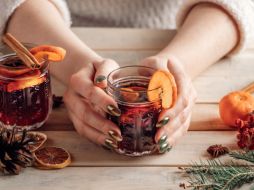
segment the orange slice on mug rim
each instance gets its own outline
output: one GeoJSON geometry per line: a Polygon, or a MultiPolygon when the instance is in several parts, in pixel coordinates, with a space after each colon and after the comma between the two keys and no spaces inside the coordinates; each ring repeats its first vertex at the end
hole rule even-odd
{"type": "MultiPolygon", "coordinates": [[[[40,65],[41,66],[44,62],[45,64],[45,60],[48,60],[52,62],[58,62],[63,60],[66,54],[66,50],[60,47],[49,45],[39,45],[29,50],[38,61],[40,65]]],[[[19,58],[17,57],[12,59],[10,58],[6,60],[6,63],[2,63],[4,64],[0,67],[0,74],[1,76],[10,77],[14,77],[22,75],[30,72],[32,69],[24,65],[16,66],[11,66],[11,63],[14,62],[19,61],[19,58]]]]}
{"type": "Polygon", "coordinates": [[[175,103],[177,98],[177,86],[174,77],[170,72],[162,70],[157,70],[152,76],[148,86],[148,93],[147,91],[148,100],[152,102],[160,99],[161,97],[162,104],[162,108],[167,109],[171,108],[175,103]]]}
{"type": "Polygon", "coordinates": [[[30,49],[30,51],[39,62],[43,61],[44,60],[48,60],[52,62],[59,62],[63,60],[66,54],[66,50],[60,47],[49,45],[41,45],[30,49]]]}

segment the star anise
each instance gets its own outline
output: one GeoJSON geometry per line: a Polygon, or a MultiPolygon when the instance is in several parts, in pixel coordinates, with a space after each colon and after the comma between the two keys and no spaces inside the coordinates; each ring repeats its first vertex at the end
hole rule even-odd
{"type": "Polygon", "coordinates": [[[229,151],[229,149],[228,148],[221,145],[215,144],[217,145],[213,145],[208,148],[207,151],[213,158],[216,158],[220,156],[228,153],[229,151]]]}
{"type": "Polygon", "coordinates": [[[53,109],[59,108],[63,103],[63,97],[61,96],[56,96],[54,93],[52,99],[53,97],[53,109]]]}
{"type": "Polygon", "coordinates": [[[181,188],[186,189],[186,184],[184,183],[180,183],[179,186],[181,188]]]}

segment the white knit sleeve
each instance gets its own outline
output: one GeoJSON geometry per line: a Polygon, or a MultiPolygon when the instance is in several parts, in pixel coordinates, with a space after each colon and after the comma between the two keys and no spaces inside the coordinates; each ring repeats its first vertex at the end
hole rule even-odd
{"type": "Polygon", "coordinates": [[[68,26],[71,26],[71,17],[70,12],[68,8],[67,4],[65,0],[48,0],[53,3],[60,13],[65,22],[68,26]]]}
{"type": "Polygon", "coordinates": [[[239,42],[236,47],[230,54],[235,54],[245,49],[245,48],[249,48],[253,47],[254,43],[254,0],[200,0],[188,0],[183,3],[183,4],[178,13],[177,20],[177,24],[178,28],[183,22],[185,18],[190,11],[196,4],[206,2],[213,3],[223,8],[234,19],[240,33],[240,37],[239,42]]]}
{"type": "Polygon", "coordinates": [[[9,18],[18,6],[24,2],[26,0],[2,0],[0,3],[0,35],[1,37],[5,29],[7,22],[9,18]]]}
{"type": "MultiPolygon", "coordinates": [[[[15,9],[19,7],[25,0],[1,0],[0,3],[0,36],[2,36],[4,32],[8,21],[11,15],[14,13],[15,9]]],[[[62,16],[68,26],[72,25],[71,24],[71,19],[69,11],[65,1],[63,0],[48,0],[53,3],[62,16]]]]}

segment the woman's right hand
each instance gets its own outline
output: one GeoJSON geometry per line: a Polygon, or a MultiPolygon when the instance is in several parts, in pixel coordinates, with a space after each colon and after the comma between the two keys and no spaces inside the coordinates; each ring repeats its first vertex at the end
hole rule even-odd
{"type": "Polygon", "coordinates": [[[106,119],[106,112],[116,116],[120,115],[120,111],[117,107],[116,102],[103,90],[107,87],[107,82],[106,78],[109,73],[113,70],[118,68],[119,66],[115,61],[108,59],[104,59],[104,60],[88,64],[76,73],[72,75],[69,86],[67,90],[64,95],[64,101],[66,106],[68,110],[69,115],[78,133],[96,144],[103,145],[107,147],[112,149],[117,147],[117,142],[122,140],[121,133],[119,127],[110,121],[106,119]]]}
{"type": "Polygon", "coordinates": [[[164,153],[168,150],[170,150],[175,143],[187,132],[190,125],[191,117],[192,110],[196,100],[197,94],[195,89],[190,78],[187,74],[182,65],[183,65],[181,61],[176,57],[167,53],[167,56],[157,55],[145,59],[139,64],[143,66],[148,66],[153,68],[157,70],[163,70],[171,72],[176,80],[178,95],[175,105],[169,109],[165,109],[160,113],[159,117],[159,121],[156,126],[157,130],[155,137],[155,141],[158,145],[159,152],[164,153]]]}

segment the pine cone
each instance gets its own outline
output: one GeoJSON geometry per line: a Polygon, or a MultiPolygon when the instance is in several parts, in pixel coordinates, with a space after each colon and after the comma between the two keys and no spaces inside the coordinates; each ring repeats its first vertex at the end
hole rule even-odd
{"type": "Polygon", "coordinates": [[[18,133],[16,129],[14,128],[11,132],[6,129],[2,128],[1,130],[0,128],[0,167],[3,171],[4,173],[9,174],[19,174],[21,168],[24,168],[32,164],[33,158],[32,154],[28,148],[27,149],[28,145],[32,140],[26,137],[26,130],[25,129],[22,133],[21,138],[16,138],[18,137],[18,133]]]}

